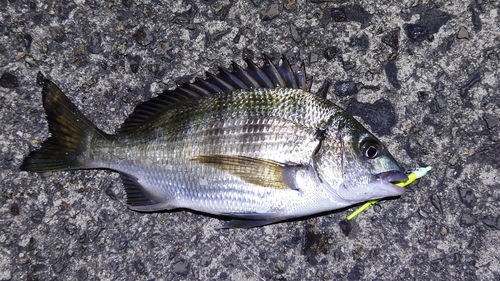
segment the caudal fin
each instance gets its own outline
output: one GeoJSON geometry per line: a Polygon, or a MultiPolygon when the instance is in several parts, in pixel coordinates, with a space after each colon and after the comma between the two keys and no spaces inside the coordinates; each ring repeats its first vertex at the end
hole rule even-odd
{"type": "Polygon", "coordinates": [[[38,172],[89,168],[85,154],[90,138],[97,134],[105,137],[106,135],[91,123],[76,107],[53,82],[45,79],[43,90],[42,88],[43,104],[48,122],[51,137],[44,141],[40,147],[30,153],[24,160],[20,167],[21,170],[38,172]]]}

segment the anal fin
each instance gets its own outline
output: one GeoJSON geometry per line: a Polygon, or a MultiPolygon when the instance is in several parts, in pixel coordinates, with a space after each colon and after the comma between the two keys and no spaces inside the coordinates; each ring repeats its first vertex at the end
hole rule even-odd
{"type": "Polygon", "coordinates": [[[127,198],[127,208],[135,211],[144,212],[152,212],[172,209],[175,208],[169,202],[165,201],[161,201],[157,199],[140,184],[135,177],[125,173],[120,173],[121,178],[126,192],[127,198]]]}

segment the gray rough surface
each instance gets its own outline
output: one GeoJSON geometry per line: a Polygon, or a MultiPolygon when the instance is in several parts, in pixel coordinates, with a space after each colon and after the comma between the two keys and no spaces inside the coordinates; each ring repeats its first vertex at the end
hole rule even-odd
{"type": "Polygon", "coordinates": [[[359,1],[355,4],[338,1],[284,0],[275,5],[267,0],[239,1],[196,0],[190,1],[38,1],[2,0],[0,4],[0,73],[11,73],[17,77],[18,87],[6,76],[0,86],[0,280],[500,280],[500,136],[500,9],[498,0],[458,1],[359,1]],[[309,74],[316,79],[312,90],[318,90],[322,80],[345,81],[349,89],[330,89],[329,98],[350,111],[379,135],[403,166],[410,169],[423,165],[433,165],[433,172],[410,187],[403,198],[384,201],[365,212],[348,225],[351,229],[344,234],[339,224],[354,208],[312,218],[246,230],[220,230],[220,219],[184,211],[146,214],[129,211],[125,208],[124,191],[116,174],[108,171],[79,171],[37,174],[18,171],[17,167],[32,148],[49,136],[35,78],[39,71],[56,82],[88,117],[107,132],[114,132],[138,103],[175,84],[216,69],[216,65],[228,66],[231,60],[240,62],[244,49],[251,49],[257,55],[267,53],[276,59],[283,53],[289,55],[295,65],[304,59],[309,74]],[[327,60],[324,55],[328,48],[331,59],[327,60]]]}

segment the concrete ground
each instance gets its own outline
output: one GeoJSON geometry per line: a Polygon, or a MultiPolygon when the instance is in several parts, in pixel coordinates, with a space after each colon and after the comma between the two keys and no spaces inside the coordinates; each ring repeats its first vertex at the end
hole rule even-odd
{"type": "Polygon", "coordinates": [[[0,280],[500,280],[500,9],[498,0],[446,1],[325,1],[321,0],[247,1],[188,0],[168,1],[133,0],[111,1],[42,1],[2,0],[0,4],[0,223],[0,280]],[[138,103],[174,86],[234,61],[243,64],[243,55],[253,55],[256,62],[263,52],[276,60],[285,53],[296,68],[304,60],[309,75],[314,76],[313,91],[317,91],[326,79],[332,82],[328,97],[354,115],[384,142],[401,165],[410,170],[420,166],[433,166],[432,172],[407,188],[407,194],[400,198],[382,201],[348,223],[344,219],[355,207],[310,218],[250,229],[220,229],[221,219],[185,211],[144,214],[126,210],[122,184],[115,172],[94,170],[35,174],[20,171],[18,167],[28,152],[49,136],[36,80],[38,72],[53,80],[98,127],[110,133],[114,132],[138,103]]]}

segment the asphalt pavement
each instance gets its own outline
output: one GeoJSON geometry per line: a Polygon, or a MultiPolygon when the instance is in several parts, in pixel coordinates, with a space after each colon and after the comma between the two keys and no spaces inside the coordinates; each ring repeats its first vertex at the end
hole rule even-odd
{"type": "Polygon", "coordinates": [[[4,0],[0,3],[0,251],[0,280],[378,280],[500,280],[500,8],[498,0],[446,1],[326,1],[321,0],[247,1],[186,0],[166,1],[133,0],[113,1],[38,1],[4,0]],[[22,172],[18,168],[25,156],[49,136],[37,80],[42,75],[54,81],[90,120],[109,134],[115,132],[137,104],[179,84],[216,71],[218,66],[229,67],[232,60],[244,66],[243,57],[253,57],[257,63],[264,52],[277,62],[284,53],[296,69],[304,62],[309,76],[313,77],[312,92],[319,91],[325,80],[330,82],[328,97],[363,123],[384,142],[401,165],[409,171],[418,167],[433,166],[430,173],[408,187],[405,196],[379,202],[348,222],[344,220],[356,207],[268,226],[249,229],[219,229],[224,222],[219,218],[185,210],[147,214],[130,211],[125,207],[125,193],[118,175],[110,171],[98,170],[45,173],[22,172]]]}

